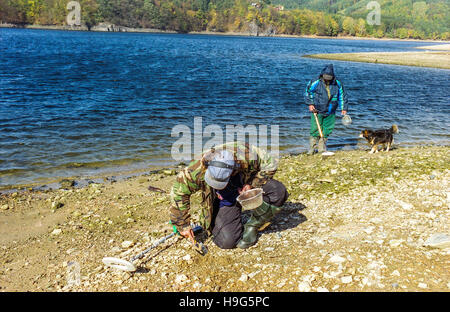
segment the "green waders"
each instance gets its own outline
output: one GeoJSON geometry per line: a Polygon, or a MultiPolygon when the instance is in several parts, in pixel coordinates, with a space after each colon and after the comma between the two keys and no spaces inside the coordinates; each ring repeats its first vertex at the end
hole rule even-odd
{"type": "Polygon", "coordinates": [[[327,151],[326,144],[326,143],[328,139],[324,138],[320,138],[319,140],[318,147],[318,153],[322,153],[327,151]]]}
{"type": "Polygon", "coordinates": [[[244,226],[244,231],[242,239],[238,242],[237,247],[243,249],[247,248],[256,244],[257,240],[258,229],[259,229],[271,221],[273,217],[281,211],[282,207],[273,206],[263,201],[262,205],[254,209],[250,218],[244,226]]]}
{"type": "Polygon", "coordinates": [[[310,155],[314,154],[316,146],[318,145],[319,139],[320,138],[316,137],[310,136],[309,141],[309,149],[307,154],[310,155]]]}
{"type": "Polygon", "coordinates": [[[314,114],[311,114],[310,140],[310,148],[307,154],[313,154],[315,146],[318,141],[318,152],[321,153],[326,151],[326,143],[333,130],[335,126],[335,122],[336,118],[335,114],[332,114],[325,117],[321,114],[317,115],[324,137],[325,138],[320,138],[319,130],[317,126],[314,114]]]}

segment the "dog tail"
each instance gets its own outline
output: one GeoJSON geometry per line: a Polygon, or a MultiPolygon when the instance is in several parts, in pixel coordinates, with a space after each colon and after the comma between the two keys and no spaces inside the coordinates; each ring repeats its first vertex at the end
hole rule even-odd
{"type": "Polygon", "coordinates": [[[398,127],[395,123],[391,128],[392,133],[398,133],[399,131],[398,127]]]}

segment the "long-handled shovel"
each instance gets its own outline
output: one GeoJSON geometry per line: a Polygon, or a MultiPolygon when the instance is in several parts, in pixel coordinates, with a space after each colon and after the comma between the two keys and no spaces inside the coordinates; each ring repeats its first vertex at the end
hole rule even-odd
{"type": "MultiPolygon", "coordinates": [[[[128,261],[123,259],[112,257],[106,257],[101,260],[106,265],[113,268],[124,271],[133,272],[137,270],[137,268],[133,262],[142,258],[146,254],[169,239],[177,234],[176,230],[172,233],[164,237],[150,247],[133,257],[128,261]]],[[[206,254],[207,250],[205,246],[201,243],[195,241],[194,248],[197,252],[203,255],[206,254]]],[[[197,226],[193,228],[193,232],[196,233],[200,232],[202,230],[201,226],[197,226]]]]}
{"type": "Polygon", "coordinates": [[[317,126],[319,131],[320,137],[321,138],[323,139],[324,135],[323,137],[323,133],[318,119],[318,115],[317,112],[314,112],[314,115],[316,123],[317,126]]]}

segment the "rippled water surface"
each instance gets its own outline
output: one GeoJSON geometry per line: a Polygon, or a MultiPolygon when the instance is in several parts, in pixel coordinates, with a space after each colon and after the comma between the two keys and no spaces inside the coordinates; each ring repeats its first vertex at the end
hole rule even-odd
{"type": "Polygon", "coordinates": [[[320,60],[304,58],[303,54],[343,52],[388,51],[406,51],[427,43],[390,41],[239,37],[221,36],[75,32],[7,29],[0,29],[0,187],[13,184],[34,182],[44,178],[91,174],[107,168],[139,168],[173,161],[170,156],[171,145],[178,139],[171,136],[172,127],[183,124],[193,129],[194,116],[203,117],[203,127],[216,123],[225,130],[225,125],[269,125],[279,125],[281,149],[291,152],[306,151],[309,126],[309,114],[303,100],[303,92],[308,80],[316,78],[324,65],[332,62],[349,95],[352,126],[344,127],[339,120],[328,144],[334,149],[351,148],[357,144],[359,131],[363,128],[382,128],[397,123],[401,131],[396,137],[396,143],[404,144],[429,143],[446,144],[450,143],[449,128],[450,70],[320,60]]]}

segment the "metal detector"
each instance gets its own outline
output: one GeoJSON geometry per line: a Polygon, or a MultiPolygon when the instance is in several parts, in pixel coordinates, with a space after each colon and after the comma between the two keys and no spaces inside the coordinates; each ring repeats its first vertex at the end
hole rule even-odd
{"type": "MultiPolygon", "coordinates": [[[[123,259],[112,257],[106,257],[101,260],[106,265],[113,268],[123,271],[133,272],[137,270],[137,268],[133,262],[142,258],[146,254],[172,237],[179,233],[176,231],[164,237],[150,247],[133,257],[128,261],[123,259]]],[[[202,255],[205,255],[207,252],[207,248],[201,243],[195,241],[194,248],[196,251],[202,255]]],[[[192,229],[194,234],[202,231],[202,226],[197,226],[192,229]]]]}

